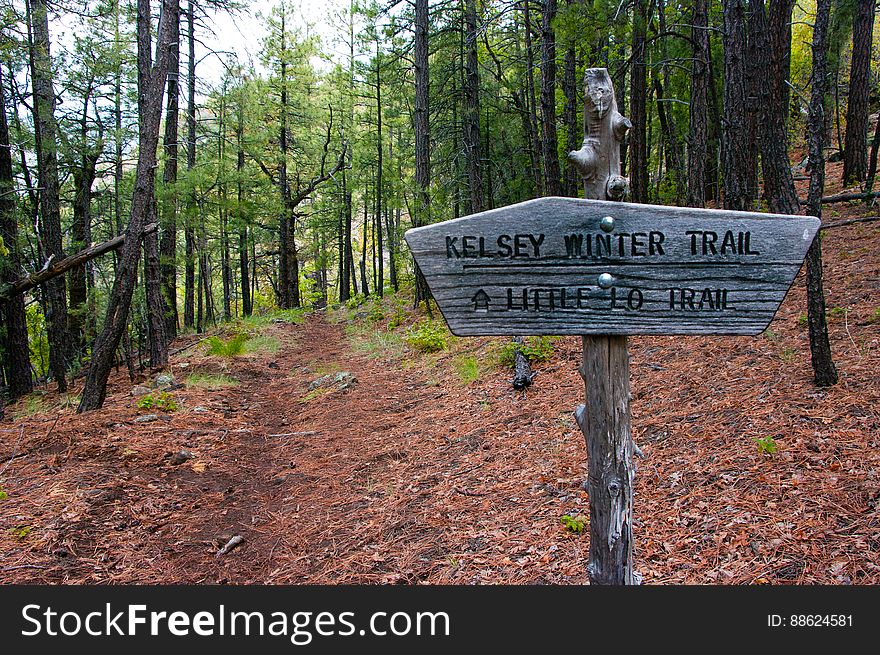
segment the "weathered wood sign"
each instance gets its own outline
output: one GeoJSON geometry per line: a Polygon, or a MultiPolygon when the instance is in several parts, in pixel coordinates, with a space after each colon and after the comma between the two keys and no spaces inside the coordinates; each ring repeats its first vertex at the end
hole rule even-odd
{"type": "Polygon", "coordinates": [[[547,197],[407,231],[405,238],[452,332],[458,335],[596,334],[615,335],[650,334],[758,334],[768,326],[799,269],[821,222],[813,217],[669,207],[555,197],[547,197]]]}
{"type": "Polygon", "coordinates": [[[407,231],[406,240],[453,334],[466,335],[582,334],[583,359],[579,370],[585,384],[585,401],[574,412],[585,439],[589,456],[590,545],[588,571],[591,584],[639,584],[640,576],[634,571],[632,540],[634,475],[627,334],[758,334],[768,326],[792,282],[820,225],[817,218],[616,203],[627,193],[628,181],[620,172],[620,143],[632,123],[618,112],[608,70],[593,67],[584,73],[584,140],[581,148],[568,154],[582,175],[586,200],[555,197],[543,198],[407,231]]]}

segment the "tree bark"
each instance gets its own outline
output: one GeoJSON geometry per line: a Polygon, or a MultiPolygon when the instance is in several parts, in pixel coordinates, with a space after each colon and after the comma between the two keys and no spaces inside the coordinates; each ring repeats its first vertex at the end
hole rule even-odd
{"type": "MultiPolygon", "coordinates": [[[[565,50],[563,69],[563,91],[566,99],[563,116],[563,120],[566,130],[566,153],[578,149],[577,75],[576,77],[577,61],[576,51],[573,43],[565,50]]],[[[564,168],[564,187],[563,191],[566,196],[579,197],[579,176],[576,167],[572,161],[566,158],[564,168]]],[[[567,0],[569,5],[573,4],[576,0],[567,0]]]]}
{"type": "Polygon", "coordinates": [[[463,120],[464,146],[468,172],[469,192],[471,212],[476,213],[484,210],[484,194],[482,170],[482,145],[480,127],[480,84],[477,47],[478,41],[476,9],[476,0],[465,0],[464,5],[466,36],[466,51],[463,120]]]}
{"type": "Polygon", "coordinates": [[[746,60],[746,43],[745,0],[724,0],[723,10],[724,22],[723,42],[724,48],[724,90],[722,128],[722,169],[724,192],[724,209],[751,211],[752,199],[749,180],[751,161],[748,144],[748,122],[746,60]]]}
{"type": "MultiPolygon", "coordinates": [[[[36,148],[41,191],[39,195],[40,209],[40,220],[39,231],[43,254],[47,257],[63,258],[57,151],[56,96],[53,87],[53,74],[50,46],[47,5],[45,0],[28,0],[33,40],[31,51],[31,67],[36,148]]],[[[71,353],[68,325],[67,285],[64,277],[56,277],[48,283],[45,290],[46,323],[50,354],[50,369],[61,393],[67,390],[66,372],[71,353]]]]}
{"type": "Polygon", "coordinates": [[[633,15],[632,44],[632,63],[630,81],[630,118],[633,126],[630,135],[630,147],[629,166],[631,198],[634,203],[646,203],[648,199],[648,186],[647,107],[647,54],[646,41],[649,6],[648,0],[637,0],[634,6],[633,15]]]}
{"type": "Polygon", "coordinates": [[[755,58],[757,65],[756,73],[759,80],[764,80],[757,87],[757,111],[761,158],[764,182],[764,195],[772,212],[783,214],[800,214],[800,205],[794,185],[788,153],[788,141],[783,114],[776,95],[783,84],[783,72],[774,69],[772,63],[786,60],[785,53],[774,52],[774,47],[786,48],[781,39],[771,39],[768,23],[763,0],[749,0],[752,16],[749,48],[763,54],[755,58]]]}
{"type": "Polygon", "coordinates": [[[236,134],[237,154],[236,167],[237,203],[236,208],[238,223],[239,245],[239,257],[240,291],[242,299],[242,312],[244,316],[250,316],[253,310],[250,289],[248,247],[248,225],[242,210],[244,200],[243,177],[245,162],[245,155],[243,142],[244,136],[244,99],[240,97],[237,109],[237,119],[236,134]]]}
{"type": "Polygon", "coordinates": [[[556,57],[555,34],[553,24],[557,11],[557,0],[544,0],[541,30],[541,103],[542,125],[542,149],[544,164],[544,185],[545,193],[550,196],[558,196],[562,194],[561,185],[561,177],[558,154],[558,141],[556,123],[556,57]]]}
{"type": "Polygon", "coordinates": [[[526,73],[525,103],[532,167],[532,172],[535,182],[535,193],[539,196],[545,196],[543,181],[543,151],[539,143],[537,111],[537,101],[535,95],[534,63],[531,17],[531,12],[529,0],[523,0],[523,9],[525,40],[526,73]]]}
{"type": "Polygon", "coordinates": [[[691,77],[692,83],[689,116],[687,203],[688,207],[705,207],[706,199],[706,169],[709,137],[708,133],[709,97],[711,81],[709,67],[708,0],[694,0],[693,7],[691,36],[693,41],[691,77]]]}
{"type": "Polygon", "coordinates": [[[876,0],[859,0],[856,4],[856,11],[853,22],[853,45],[844,142],[843,163],[843,185],[848,186],[865,180],[867,164],[867,143],[870,83],[870,71],[874,16],[876,0]]]}
{"type": "MultiPolygon", "coordinates": [[[[6,111],[6,100],[2,66],[0,66],[0,237],[8,253],[5,257],[0,256],[0,284],[9,285],[18,275],[20,264],[18,245],[18,229],[15,208],[16,195],[12,164],[11,146],[6,111]]],[[[28,338],[24,299],[20,294],[6,299],[0,298],[0,318],[2,322],[2,356],[9,396],[13,400],[29,393],[34,389],[30,369],[28,338]]]]}
{"type": "MultiPolygon", "coordinates": [[[[195,168],[196,158],[196,115],[195,92],[196,88],[195,29],[195,0],[189,0],[187,8],[188,45],[187,80],[187,172],[190,173],[195,168]]],[[[184,328],[195,328],[195,295],[196,291],[195,276],[195,239],[194,224],[196,211],[196,200],[194,191],[190,191],[187,195],[184,226],[185,250],[185,285],[184,308],[184,328]]]]}
{"type": "MultiPolygon", "coordinates": [[[[807,213],[821,218],[821,203],[825,177],[824,147],[826,134],[825,99],[827,88],[827,68],[826,59],[828,26],[831,0],[818,0],[812,45],[813,63],[813,77],[810,106],[808,139],[810,170],[810,180],[807,213]]],[[[807,280],[807,308],[811,355],[815,383],[820,386],[829,386],[838,382],[838,374],[832,358],[826,321],[821,248],[821,234],[817,234],[807,254],[806,260],[807,280]]]]}
{"type": "MultiPolygon", "coordinates": [[[[160,265],[159,243],[156,232],[152,231],[143,236],[144,270],[144,279],[147,310],[148,338],[150,357],[150,365],[153,369],[166,367],[168,363],[168,341],[166,333],[165,310],[162,294],[162,283],[160,265]]],[[[150,203],[149,215],[146,221],[151,223],[156,221],[157,207],[154,197],[150,203]]]]}
{"type": "MultiPolygon", "coordinates": [[[[430,192],[430,140],[428,107],[429,89],[428,33],[429,25],[428,0],[415,0],[415,31],[414,54],[415,82],[415,115],[414,119],[415,141],[415,180],[417,188],[417,196],[415,204],[414,227],[431,223],[430,192]]],[[[430,293],[427,283],[418,265],[414,263],[416,276],[415,305],[424,300],[428,309],[430,293]]]]}
{"type": "Polygon", "coordinates": [[[180,21],[179,14],[177,23],[173,28],[173,40],[169,54],[169,61],[167,87],[167,101],[163,142],[165,156],[163,176],[164,197],[161,208],[162,230],[159,247],[161,281],[164,311],[166,339],[170,342],[176,339],[179,319],[177,304],[177,229],[178,197],[177,193],[179,120],[180,21]]]}
{"type": "Polygon", "coordinates": [[[93,346],[92,357],[77,413],[101,408],[106,396],[106,387],[114,354],[126,327],[132,294],[136,283],[142,232],[154,198],[154,173],[170,47],[173,39],[172,24],[176,21],[179,10],[179,0],[164,0],[159,23],[155,62],[150,67],[150,0],[137,0],[137,25],[139,94],[143,109],[139,130],[138,161],[131,207],[130,219],[115,281],[109,296],[105,323],[93,346]]]}

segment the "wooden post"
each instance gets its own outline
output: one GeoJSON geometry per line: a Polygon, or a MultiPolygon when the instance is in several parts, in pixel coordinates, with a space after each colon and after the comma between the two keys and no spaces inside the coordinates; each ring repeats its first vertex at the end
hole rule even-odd
{"type": "MultiPolygon", "coordinates": [[[[590,542],[588,573],[591,584],[608,585],[631,585],[639,582],[633,571],[632,543],[633,489],[633,447],[631,424],[628,344],[626,336],[583,336],[583,359],[580,372],[585,384],[585,401],[574,413],[586,440],[589,464],[590,542]]],[[[620,175],[620,143],[631,126],[630,121],[618,113],[613,86],[606,68],[593,68],[585,71],[584,143],[580,150],[571,152],[568,156],[578,167],[584,180],[585,199],[622,200],[628,188],[628,181],[620,175]]],[[[613,219],[607,226],[613,231],[613,219]]]]}

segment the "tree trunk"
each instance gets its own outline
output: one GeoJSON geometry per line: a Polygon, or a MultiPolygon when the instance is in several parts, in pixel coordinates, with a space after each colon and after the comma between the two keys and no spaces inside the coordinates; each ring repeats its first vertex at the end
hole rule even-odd
{"type": "MultiPolygon", "coordinates": [[[[818,0],[812,45],[813,63],[813,78],[810,107],[808,136],[810,171],[810,180],[807,213],[821,218],[821,201],[824,188],[825,173],[824,145],[826,136],[825,99],[827,87],[827,67],[826,63],[827,35],[831,0],[818,0]]],[[[807,254],[806,260],[807,280],[807,306],[811,356],[815,383],[820,386],[829,386],[838,382],[838,374],[832,359],[826,321],[821,248],[821,234],[817,234],[807,254]]]]}
{"type": "MultiPolygon", "coordinates": [[[[382,100],[381,91],[382,87],[381,70],[381,62],[378,39],[376,45],[376,91],[377,113],[377,143],[376,199],[374,221],[374,233],[378,241],[378,280],[375,286],[377,294],[380,298],[383,297],[384,287],[384,262],[382,230],[383,194],[383,158],[384,154],[383,141],[382,108],[382,100]]],[[[326,293],[326,284],[324,288],[326,293]]]]}
{"type": "Polygon", "coordinates": [[[480,104],[479,89],[480,85],[477,48],[478,40],[476,10],[476,0],[465,0],[464,5],[466,36],[466,51],[463,120],[464,147],[467,164],[471,213],[484,211],[484,198],[480,125],[480,104]]]}
{"type": "Polygon", "coordinates": [[[170,47],[173,40],[172,26],[179,14],[179,0],[164,0],[158,31],[155,60],[150,68],[150,0],[137,0],[137,28],[139,83],[139,95],[143,103],[143,112],[139,128],[138,162],[132,199],[130,219],[115,281],[109,296],[105,323],[93,346],[91,363],[78,409],[79,413],[100,408],[106,396],[106,386],[114,354],[126,327],[132,294],[136,283],[142,232],[154,198],[154,173],[170,47]]]}
{"type": "MultiPolygon", "coordinates": [[[[195,327],[195,295],[196,291],[195,276],[195,238],[194,225],[197,209],[195,191],[190,191],[187,195],[184,230],[185,244],[185,286],[184,309],[184,327],[191,329],[195,327]]],[[[195,7],[195,0],[189,0],[187,11],[188,41],[187,86],[187,172],[191,174],[196,162],[196,115],[195,92],[196,69],[195,48],[195,21],[194,17],[195,7]]]]}
{"type": "Polygon", "coordinates": [[[535,182],[535,193],[539,196],[544,196],[543,178],[542,174],[543,166],[543,154],[538,135],[537,102],[535,95],[534,63],[530,4],[528,0],[523,0],[523,9],[525,40],[526,73],[525,104],[531,155],[532,171],[535,182]]]}
{"type": "Polygon", "coordinates": [[[870,71],[874,15],[876,0],[859,0],[856,4],[856,11],[853,22],[853,45],[844,142],[843,165],[843,183],[845,187],[865,180],[867,164],[867,142],[870,84],[870,71]]]}
{"type": "Polygon", "coordinates": [[[648,186],[647,105],[647,53],[646,42],[647,26],[649,18],[649,0],[637,0],[633,12],[632,47],[632,62],[630,82],[630,119],[633,125],[630,135],[630,148],[629,165],[631,200],[637,203],[646,203],[648,199],[648,186]]]}
{"type": "MultiPolygon", "coordinates": [[[[36,148],[41,191],[39,195],[40,207],[40,220],[39,231],[44,257],[64,258],[61,226],[57,151],[57,123],[55,118],[56,98],[53,86],[53,76],[46,0],[29,0],[30,18],[32,32],[31,67],[36,148]]],[[[68,325],[68,312],[66,283],[64,277],[56,277],[46,285],[45,294],[46,323],[50,354],[50,369],[61,393],[67,391],[66,372],[71,353],[68,325]]]]}
{"type": "Polygon", "coordinates": [[[544,183],[545,193],[550,196],[561,196],[560,172],[556,123],[556,58],[555,35],[553,24],[557,11],[557,0],[544,0],[541,30],[542,39],[541,44],[541,103],[542,125],[542,149],[544,164],[544,183]]]}
{"type": "Polygon", "coordinates": [[[688,207],[705,207],[706,199],[705,191],[707,178],[706,173],[708,142],[709,95],[711,82],[709,71],[709,55],[708,0],[694,0],[693,7],[691,36],[693,41],[691,77],[691,97],[689,109],[688,166],[687,203],[688,207]]]}
{"type": "Polygon", "coordinates": [[[242,300],[242,312],[244,316],[250,316],[253,310],[250,289],[248,251],[248,225],[242,211],[244,196],[242,180],[245,163],[245,155],[243,146],[244,130],[244,112],[243,99],[240,99],[237,110],[237,125],[236,129],[237,159],[236,168],[237,202],[236,209],[238,216],[240,289],[242,300]]]}
{"type": "MultiPolygon", "coordinates": [[[[144,271],[145,294],[148,313],[148,335],[150,358],[150,366],[155,369],[167,366],[168,362],[168,341],[166,333],[165,310],[162,294],[162,284],[158,238],[156,232],[152,232],[143,236],[143,247],[145,264],[144,271]]],[[[150,213],[146,220],[149,224],[155,221],[157,211],[155,199],[150,202],[150,213]]],[[[142,113],[146,108],[141,108],[142,113]]]]}
{"type": "MultiPolygon", "coordinates": [[[[563,116],[563,120],[566,130],[566,152],[570,152],[578,149],[577,74],[576,76],[577,62],[576,51],[573,43],[565,50],[563,73],[563,90],[566,100],[563,116]]],[[[564,169],[564,187],[563,191],[566,196],[579,197],[579,177],[576,166],[566,157],[564,169]]],[[[573,4],[576,0],[566,0],[569,5],[573,4]]]]}
{"type": "MultiPolygon", "coordinates": [[[[0,237],[9,254],[0,258],[0,281],[4,286],[11,283],[19,275],[20,261],[18,247],[17,219],[15,209],[15,181],[13,175],[11,147],[6,111],[6,102],[2,66],[0,66],[0,237]]],[[[7,299],[0,299],[0,318],[2,322],[2,361],[10,398],[15,399],[31,392],[33,388],[30,366],[26,316],[23,296],[17,295],[7,299]]]]}
{"type": "Polygon", "coordinates": [[[757,64],[756,75],[763,83],[757,85],[757,107],[758,127],[764,184],[764,194],[771,212],[785,214],[800,214],[800,206],[794,185],[788,153],[788,138],[778,98],[774,97],[773,89],[782,87],[782,73],[772,67],[771,61],[781,61],[785,59],[784,53],[772,51],[774,44],[783,47],[780,40],[771,40],[763,0],[749,0],[752,14],[750,41],[750,49],[763,54],[755,58],[757,64]]]}
{"type": "MultiPolygon", "coordinates": [[[[429,89],[428,31],[429,27],[428,0],[415,0],[415,32],[414,55],[415,81],[415,115],[414,119],[415,141],[415,179],[417,190],[415,205],[414,227],[431,224],[430,191],[430,142],[428,105],[429,89]]],[[[415,305],[424,300],[428,308],[430,292],[425,279],[418,265],[414,263],[416,276],[415,305]]]]}
{"type": "Polygon", "coordinates": [[[724,208],[732,210],[751,210],[752,202],[749,181],[750,156],[748,145],[748,122],[746,60],[745,0],[725,0],[723,8],[724,16],[723,42],[724,46],[724,115],[722,119],[722,170],[724,190],[724,208]]]}
{"type": "MultiPolygon", "coordinates": [[[[96,165],[101,153],[101,148],[88,148],[86,144],[87,133],[84,119],[82,132],[83,147],[87,148],[81,157],[80,164],[73,172],[75,195],[73,208],[72,239],[75,250],[80,250],[91,245],[91,189],[96,177],[96,165]]],[[[87,337],[95,335],[88,335],[90,321],[88,304],[88,289],[90,285],[90,277],[88,265],[83,264],[72,269],[70,276],[70,335],[78,355],[82,357],[85,353],[87,337]]]]}
{"type": "Polygon", "coordinates": [[[771,97],[776,105],[774,111],[778,112],[787,132],[790,103],[790,79],[791,57],[792,23],[792,16],[795,0],[771,0],[769,5],[768,24],[770,36],[771,78],[772,88],[771,97]]]}
{"type": "Polygon", "coordinates": [[[166,339],[170,342],[176,339],[179,319],[177,305],[177,268],[176,263],[177,241],[177,219],[178,207],[177,196],[179,117],[180,22],[178,17],[177,23],[173,28],[173,40],[169,54],[167,101],[163,142],[165,155],[163,178],[164,196],[161,208],[162,230],[159,246],[160,270],[164,310],[166,339]]]}

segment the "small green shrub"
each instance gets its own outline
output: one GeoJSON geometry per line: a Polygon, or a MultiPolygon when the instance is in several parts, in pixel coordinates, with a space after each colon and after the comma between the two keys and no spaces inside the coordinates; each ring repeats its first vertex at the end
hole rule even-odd
{"type": "Polygon", "coordinates": [[[588,524],[588,518],[580,514],[573,516],[566,514],[561,517],[561,521],[567,530],[580,534],[582,533],[588,524]]]}
{"type": "Polygon", "coordinates": [[[162,391],[159,391],[146,395],[140,398],[137,403],[138,408],[150,410],[155,409],[167,412],[173,412],[177,410],[179,406],[172,394],[162,391]]]}
{"type": "Polygon", "coordinates": [[[406,315],[404,311],[402,306],[397,305],[388,324],[388,329],[392,331],[404,323],[406,319],[406,315]]]}
{"type": "Polygon", "coordinates": [[[836,306],[831,308],[828,312],[828,316],[833,319],[838,319],[842,318],[846,316],[848,310],[841,307],[836,306]]]}
{"type": "Polygon", "coordinates": [[[868,321],[869,323],[873,323],[880,322],[880,307],[877,307],[872,313],[869,317],[868,321]]]}
{"type": "Polygon", "coordinates": [[[798,317],[797,322],[800,327],[805,327],[808,323],[808,317],[806,313],[801,313],[798,317]]]}
{"type": "Polygon", "coordinates": [[[197,373],[192,373],[186,380],[186,386],[210,390],[215,390],[240,384],[235,378],[221,374],[197,373]]]}
{"type": "Polygon", "coordinates": [[[365,303],[368,297],[361,293],[358,293],[345,302],[345,306],[349,309],[354,309],[365,303]]]}
{"type": "Polygon", "coordinates": [[[21,540],[26,539],[28,535],[32,532],[33,528],[32,526],[17,526],[9,529],[10,534],[15,538],[21,540]]]}
{"type": "Polygon", "coordinates": [[[447,349],[447,331],[445,326],[441,323],[437,321],[422,321],[411,328],[407,335],[406,340],[411,347],[420,352],[427,353],[438,352],[447,349]]]}
{"type": "Polygon", "coordinates": [[[208,349],[207,354],[225,357],[231,357],[243,354],[245,349],[245,344],[250,337],[246,334],[242,333],[234,336],[230,339],[225,341],[215,335],[208,338],[208,349]]]}
{"type": "Polygon", "coordinates": [[[551,358],[554,352],[553,341],[553,337],[527,337],[521,346],[512,341],[505,344],[498,353],[499,361],[502,366],[509,368],[513,368],[515,364],[515,357],[517,348],[520,348],[526,358],[532,363],[539,363],[547,360],[551,358]]]}
{"type": "Polygon", "coordinates": [[[476,358],[472,356],[458,357],[454,362],[454,366],[457,374],[462,383],[469,384],[480,378],[480,371],[479,364],[476,358]]]}
{"type": "Polygon", "coordinates": [[[0,500],[4,500],[8,498],[8,494],[0,488],[0,500]]]}
{"type": "Polygon", "coordinates": [[[759,438],[754,438],[759,450],[763,454],[772,455],[776,453],[778,449],[778,446],[775,440],[771,435],[759,438]]]}
{"type": "Polygon", "coordinates": [[[263,352],[273,354],[277,353],[281,348],[281,342],[277,337],[266,335],[258,335],[247,339],[244,344],[243,351],[248,354],[263,352]]]}
{"type": "Polygon", "coordinates": [[[367,314],[367,319],[374,323],[377,323],[385,319],[385,315],[382,306],[379,302],[374,302],[370,308],[367,314]]]}

